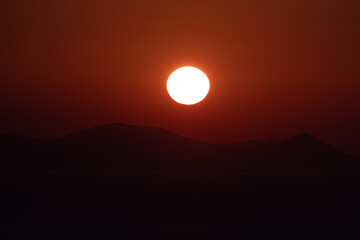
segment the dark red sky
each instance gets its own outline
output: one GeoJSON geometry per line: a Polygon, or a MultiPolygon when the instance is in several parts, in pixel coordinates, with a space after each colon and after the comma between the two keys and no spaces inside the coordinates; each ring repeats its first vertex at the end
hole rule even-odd
{"type": "Polygon", "coordinates": [[[229,142],[250,139],[281,139],[305,130],[322,140],[346,152],[360,154],[360,0],[336,0],[230,1],[196,0],[180,1],[164,0],[160,1],[76,0],[31,0],[1,0],[0,5],[0,80],[0,132],[21,134],[36,137],[54,137],[96,125],[119,122],[161,127],[186,136],[210,142],[229,142]],[[171,100],[166,91],[166,79],[175,68],[190,64],[201,69],[210,77],[211,90],[205,101],[193,106],[182,106],[171,100]]]}

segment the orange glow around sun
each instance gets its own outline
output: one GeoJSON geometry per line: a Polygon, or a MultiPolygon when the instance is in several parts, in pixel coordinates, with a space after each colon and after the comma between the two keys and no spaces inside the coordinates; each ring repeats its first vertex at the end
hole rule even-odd
{"type": "Polygon", "coordinates": [[[188,105],[192,105],[198,103],[204,99],[207,95],[209,91],[210,87],[210,83],[205,73],[198,69],[194,67],[186,66],[187,67],[182,67],[174,71],[169,77],[167,81],[167,90],[171,98],[175,101],[181,104],[188,105]]]}

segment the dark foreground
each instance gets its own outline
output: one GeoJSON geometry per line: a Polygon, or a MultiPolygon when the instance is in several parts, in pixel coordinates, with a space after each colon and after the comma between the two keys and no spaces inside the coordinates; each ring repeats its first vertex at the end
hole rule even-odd
{"type": "Polygon", "coordinates": [[[309,176],[209,175],[133,174],[74,174],[44,173],[40,174],[2,173],[0,181],[1,192],[0,205],[0,239],[175,239],[289,239],[360,239],[360,178],[353,176],[309,176]]]}

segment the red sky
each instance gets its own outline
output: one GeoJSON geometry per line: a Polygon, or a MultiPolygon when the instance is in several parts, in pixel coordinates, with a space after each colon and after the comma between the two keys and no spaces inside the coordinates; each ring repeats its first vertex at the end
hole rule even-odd
{"type": "Polygon", "coordinates": [[[230,142],[251,139],[282,139],[299,132],[306,131],[345,152],[360,155],[360,12],[360,2],[356,0],[285,0],[264,1],[164,0],[160,1],[74,0],[32,0],[1,0],[0,5],[0,114],[0,133],[12,133],[38,137],[59,137],[69,132],[107,123],[126,123],[161,127],[189,137],[209,142],[230,142]],[[170,99],[166,91],[166,81],[171,72],[177,68],[186,65],[198,67],[207,74],[211,82],[211,90],[205,101],[193,106],[182,106],[170,99]]]}

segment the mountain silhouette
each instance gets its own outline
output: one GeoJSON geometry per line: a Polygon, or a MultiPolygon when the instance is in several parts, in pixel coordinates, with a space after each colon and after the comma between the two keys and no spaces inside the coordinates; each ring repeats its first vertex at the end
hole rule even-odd
{"type": "Polygon", "coordinates": [[[330,146],[318,140],[308,133],[304,132],[281,141],[257,141],[253,140],[229,144],[211,144],[192,140],[163,129],[151,127],[135,126],[123,124],[110,124],[96,127],[67,135],[63,137],[51,140],[44,140],[12,135],[0,135],[0,143],[1,169],[6,170],[31,170],[74,171],[179,171],[213,172],[250,173],[256,172],[263,173],[356,173],[360,168],[358,159],[340,153],[330,146]]]}
{"type": "Polygon", "coordinates": [[[280,141],[259,141],[253,140],[228,144],[210,144],[189,139],[159,128],[112,124],[92,128],[67,135],[58,139],[44,140],[12,135],[0,135],[0,205],[2,210],[0,216],[0,235],[5,239],[42,239],[64,238],[69,239],[272,239],[304,239],[304,232],[312,239],[330,239],[318,237],[325,232],[334,239],[344,239],[339,233],[346,233],[346,239],[359,239],[358,222],[360,214],[359,159],[345,155],[305,132],[280,141]]]}

